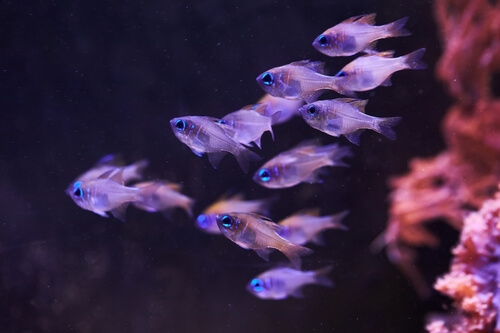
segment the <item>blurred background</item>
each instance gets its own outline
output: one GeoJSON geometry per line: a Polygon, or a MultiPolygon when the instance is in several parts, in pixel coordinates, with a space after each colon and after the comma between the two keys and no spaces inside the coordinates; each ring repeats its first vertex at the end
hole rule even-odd
{"type": "MultiPolygon", "coordinates": [[[[299,1],[136,1],[46,1],[3,1],[0,5],[0,308],[0,331],[5,332],[327,332],[423,332],[425,316],[447,302],[435,295],[427,300],[419,299],[409,282],[387,259],[383,252],[370,253],[369,244],[384,230],[387,218],[387,179],[405,172],[410,157],[434,155],[444,147],[440,133],[440,120],[450,102],[441,85],[434,80],[434,64],[441,53],[430,1],[341,1],[321,0],[299,1]],[[351,146],[355,156],[349,160],[350,168],[330,168],[325,172],[322,184],[304,184],[284,190],[265,189],[252,181],[251,175],[262,163],[254,163],[245,175],[231,155],[223,159],[218,169],[213,169],[206,157],[197,157],[173,135],[168,122],[173,117],[192,115],[221,116],[257,101],[263,94],[254,79],[265,70],[302,59],[323,60],[332,75],[354,58],[328,58],[311,47],[316,35],[351,16],[376,13],[378,26],[409,15],[407,26],[412,36],[379,41],[377,50],[394,50],[397,57],[425,46],[427,70],[397,72],[392,79],[393,85],[358,94],[369,101],[366,112],[377,117],[400,116],[404,119],[396,128],[398,139],[393,142],[372,131],[364,131],[359,148],[342,138],[330,137],[309,127],[300,117],[274,127],[275,141],[266,132],[259,153],[265,161],[306,139],[317,137],[325,144],[336,142],[351,146]],[[345,222],[350,231],[326,231],[326,247],[311,246],[316,253],[304,259],[303,269],[314,269],[332,264],[335,288],[305,287],[305,298],[271,302],[255,298],[244,289],[250,279],[261,272],[287,260],[280,252],[272,255],[269,263],[220,236],[206,235],[194,227],[194,220],[179,209],[170,218],[129,208],[126,223],[81,209],[63,192],[72,180],[108,153],[121,153],[129,164],[145,157],[149,162],[146,179],[165,179],[183,184],[183,193],[196,199],[195,215],[223,194],[244,192],[248,199],[276,198],[269,217],[277,221],[303,208],[320,207],[322,215],[350,210],[345,222]]],[[[441,250],[421,250],[419,265],[430,284],[448,268],[449,251],[457,235],[440,223],[431,226],[437,234],[446,236],[441,250]]],[[[339,96],[331,92],[321,99],[339,96]]]]}

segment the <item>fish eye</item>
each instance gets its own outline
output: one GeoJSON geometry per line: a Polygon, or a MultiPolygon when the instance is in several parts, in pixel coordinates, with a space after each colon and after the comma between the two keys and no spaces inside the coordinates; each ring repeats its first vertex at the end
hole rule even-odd
{"type": "Polygon", "coordinates": [[[309,115],[313,116],[316,115],[317,111],[318,111],[316,106],[315,105],[311,105],[307,107],[307,111],[309,115]]]}
{"type": "Polygon", "coordinates": [[[317,39],[317,40],[321,47],[322,46],[324,47],[328,45],[328,40],[327,36],[323,35],[320,35],[317,39]]]}
{"type": "Polygon", "coordinates": [[[197,223],[199,227],[204,228],[208,227],[209,223],[209,221],[206,216],[207,215],[199,215],[197,218],[197,223]]]}
{"type": "Polygon", "coordinates": [[[268,182],[269,180],[270,182],[271,176],[270,172],[266,169],[261,169],[260,171],[259,169],[258,175],[263,182],[268,182]]]}
{"type": "Polygon", "coordinates": [[[222,119],[218,120],[219,125],[220,124],[224,124],[225,125],[226,124],[226,120],[222,119]]]}
{"type": "Polygon", "coordinates": [[[233,220],[230,215],[224,215],[221,219],[222,226],[226,228],[230,228],[232,226],[233,220]]]}
{"type": "Polygon", "coordinates": [[[343,77],[347,76],[347,73],[343,71],[338,72],[335,76],[338,77],[343,77]]]}
{"type": "Polygon", "coordinates": [[[264,290],[264,286],[262,280],[257,278],[255,278],[251,280],[250,285],[255,292],[260,292],[264,290]]]}
{"type": "Polygon", "coordinates": [[[73,183],[73,195],[78,198],[83,198],[83,190],[81,188],[82,183],[80,181],[73,183]]]}
{"type": "Polygon", "coordinates": [[[268,86],[272,85],[274,81],[274,78],[272,74],[268,72],[265,72],[261,77],[263,83],[268,86]]]}
{"type": "Polygon", "coordinates": [[[174,125],[175,125],[175,126],[179,131],[183,131],[186,127],[186,122],[184,120],[180,119],[176,121],[174,125]]]}

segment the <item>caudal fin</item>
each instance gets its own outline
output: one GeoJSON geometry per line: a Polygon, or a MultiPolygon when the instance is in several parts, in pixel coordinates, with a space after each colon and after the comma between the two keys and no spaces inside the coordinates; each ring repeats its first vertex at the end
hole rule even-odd
{"type": "Polygon", "coordinates": [[[332,270],[332,266],[327,266],[322,268],[315,271],[314,272],[314,279],[316,284],[328,287],[333,287],[334,285],[333,281],[328,277],[328,275],[332,270]]]}
{"type": "Polygon", "coordinates": [[[340,146],[337,144],[333,144],[321,148],[318,152],[323,151],[328,152],[328,156],[332,163],[331,165],[334,166],[339,166],[348,167],[349,165],[343,161],[343,158],[352,156],[351,149],[347,146],[340,146]]]}
{"type": "Polygon", "coordinates": [[[412,35],[409,31],[404,28],[404,26],[408,20],[408,17],[404,17],[394,22],[385,25],[388,36],[389,37],[399,37],[412,35]]]}
{"type": "Polygon", "coordinates": [[[348,227],[343,224],[342,221],[344,217],[348,215],[349,212],[350,211],[346,210],[339,213],[327,216],[328,218],[328,224],[327,224],[329,229],[333,229],[348,230],[348,227]]]}
{"type": "Polygon", "coordinates": [[[408,69],[423,69],[427,68],[427,65],[420,60],[423,56],[426,50],[425,48],[422,48],[404,56],[403,57],[403,62],[408,69]]]}
{"type": "Polygon", "coordinates": [[[379,118],[376,123],[375,126],[374,130],[379,133],[391,140],[395,140],[396,138],[396,134],[393,129],[392,127],[396,125],[400,122],[402,118],[400,117],[389,117],[385,118],[379,118]]]}
{"type": "Polygon", "coordinates": [[[301,265],[301,257],[304,256],[312,254],[314,251],[308,248],[289,242],[283,251],[282,251],[296,269],[300,269],[301,265]]]}

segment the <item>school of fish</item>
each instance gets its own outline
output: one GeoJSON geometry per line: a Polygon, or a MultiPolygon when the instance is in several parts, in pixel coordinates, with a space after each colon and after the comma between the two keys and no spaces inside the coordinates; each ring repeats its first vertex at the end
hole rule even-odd
{"type": "MultiPolygon", "coordinates": [[[[394,126],[401,122],[401,117],[377,117],[366,114],[367,100],[355,98],[355,93],[391,85],[391,75],[401,70],[427,68],[421,60],[425,52],[424,48],[396,58],[393,51],[380,52],[375,49],[377,40],[411,35],[404,27],[407,17],[379,26],[375,25],[376,13],[352,17],[326,30],[314,39],[312,47],[329,57],[350,56],[365,53],[348,63],[333,76],[327,75],[326,64],[318,61],[301,60],[269,69],[257,76],[256,82],[266,93],[258,102],[243,107],[220,118],[209,116],[179,116],[170,120],[170,126],[175,136],[198,156],[206,154],[212,166],[217,168],[224,156],[230,154],[234,156],[243,171],[247,173],[253,163],[262,159],[253,149],[262,149],[261,136],[268,131],[275,140],[273,126],[284,123],[299,115],[307,125],[329,136],[336,137],[344,136],[351,144],[360,145],[363,130],[371,130],[391,140],[396,140],[394,126]],[[334,99],[319,100],[321,94],[328,90],[344,95],[334,99]]],[[[328,230],[348,230],[343,222],[348,210],[322,216],[317,208],[301,210],[276,223],[270,217],[277,195],[245,201],[244,193],[222,196],[199,214],[194,223],[196,228],[210,235],[222,235],[243,249],[252,250],[267,262],[273,249],[279,251],[289,260],[291,265],[279,265],[252,278],[245,288],[253,295],[262,299],[280,300],[289,297],[303,297],[302,286],[309,285],[334,286],[329,276],[332,267],[328,266],[309,271],[301,271],[302,258],[314,252],[304,245],[312,243],[318,246],[326,246],[322,236],[328,230]]],[[[143,159],[127,166],[118,155],[106,155],[92,167],[72,181],[65,191],[79,207],[105,217],[111,215],[125,222],[127,206],[131,205],[146,212],[164,214],[168,218],[171,211],[180,207],[191,218],[196,200],[182,193],[181,185],[164,180],[145,180],[143,174],[149,162],[143,159]]],[[[349,167],[344,159],[353,156],[349,146],[338,143],[322,145],[317,137],[299,143],[266,162],[253,173],[253,181],[268,189],[282,189],[297,186],[302,183],[321,183],[324,169],[328,167],[349,167]]]]}

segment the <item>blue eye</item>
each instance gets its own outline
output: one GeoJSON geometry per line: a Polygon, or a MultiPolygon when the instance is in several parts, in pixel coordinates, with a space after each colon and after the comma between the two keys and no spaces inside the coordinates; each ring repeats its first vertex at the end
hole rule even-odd
{"type": "Polygon", "coordinates": [[[199,227],[204,228],[208,227],[209,223],[209,221],[206,215],[199,215],[197,218],[197,223],[199,227]]]}
{"type": "Polygon", "coordinates": [[[342,71],[339,72],[334,76],[339,77],[344,77],[348,75],[346,72],[342,71]]]}
{"type": "Polygon", "coordinates": [[[229,216],[228,215],[224,215],[221,219],[222,226],[226,228],[230,228],[231,227],[233,223],[233,219],[229,216]]]}
{"type": "Polygon", "coordinates": [[[252,287],[253,291],[257,292],[257,293],[262,291],[264,290],[264,286],[262,280],[257,278],[255,278],[251,280],[250,285],[252,287]]]}
{"type": "Polygon", "coordinates": [[[272,74],[268,72],[265,72],[261,77],[263,83],[268,86],[272,85],[274,81],[274,78],[272,74]]]}
{"type": "Polygon", "coordinates": [[[315,105],[311,105],[307,107],[307,111],[309,115],[313,116],[317,114],[317,110],[318,111],[316,106],[315,105]]]}
{"type": "Polygon", "coordinates": [[[221,119],[217,121],[219,122],[217,123],[222,124],[226,124],[226,120],[222,119],[221,119]]]}
{"type": "Polygon", "coordinates": [[[322,46],[324,47],[327,46],[328,42],[328,38],[324,35],[320,35],[317,39],[317,40],[321,47],[322,46]]]}
{"type": "Polygon", "coordinates": [[[183,131],[186,127],[186,122],[184,120],[180,119],[175,122],[175,126],[179,131],[183,131]]]}
{"type": "Polygon", "coordinates": [[[73,190],[74,188],[73,195],[78,198],[83,198],[83,190],[81,188],[82,183],[80,182],[75,182],[73,185],[73,190]]]}
{"type": "Polygon", "coordinates": [[[271,176],[270,172],[266,169],[262,169],[260,170],[259,170],[258,174],[261,180],[261,181],[266,182],[270,181],[271,177],[271,176]]]}

